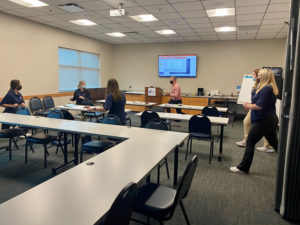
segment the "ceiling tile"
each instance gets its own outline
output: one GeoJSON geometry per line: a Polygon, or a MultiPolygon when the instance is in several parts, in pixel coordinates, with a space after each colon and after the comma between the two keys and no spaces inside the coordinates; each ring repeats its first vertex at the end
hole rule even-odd
{"type": "Polygon", "coordinates": [[[271,13],[266,13],[266,14],[264,18],[265,19],[276,19],[285,18],[289,18],[289,12],[269,12],[271,13]]]}
{"type": "Polygon", "coordinates": [[[270,4],[279,3],[290,3],[290,0],[271,0],[270,4]]]}
{"type": "Polygon", "coordinates": [[[202,1],[202,3],[205,9],[209,9],[224,8],[234,8],[234,0],[210,0],[206,1],[202,1]]]}
{"type": "Polygon", "coordinates": [[[166,13],[162,14],[154,14],[155,17],[161,20],[168,20],[181,19],[181,17],[176,13],[166,13]]]}
{"type": "Polygon", "coordinates": [[[236,13],[237,15],[242,14],[260,13],[264,13],[266,11],[267,5],[259,5],[257,6],[253,6],[237,7],[236,9],[236,13]]]}
{"type": "Polygon", "coordinates": [[[235,16],[227,16],[225,17],[214,17],[210,18],[211,22],[214,22],[212,23],[217,22],[235,22],[235,16]]]}
{"type": "Polygon", "coordinates": [[[197,1],[196,2],[192,2],[178,3],[172,4],[172,5],[176,10],[180,12],[196,10],[204,10],[202,6],[201,2],[197,1]]]}
{"type": "Polygon", "coordinates": [[[270,4],[268,8],[267,12],[278,12],[289,11],[290,9],[290,4],[288,3],[283,3],[281,4],[270,4]]]}
{"type": "Polygon", "coordinates": [[[91,11],[91,10],[93,11],[108,10],[115,8],[103,2],[99,1],[85,1],[87,2],[83,2],[75,3],[79,6],[83,8],[87,11],[91,11]]]}
{"type": "Polygon", "coordinates": [[[165,0],[139,0],[137,1],[136,1],[139,5],[144,6],[155,5],[160,5],[169,3],[165,0]]]}
{"type": "Polygon", "coordinates": [[[253,13],[249,14],[242,14],[236,15],[236,17],[237,21],[248,20],[261,20],[263,18],[264,14],[265,13],[253,13]]]}
{"type": "Polygon", "coordinates": [[[235,22],[219,22],[217,23],[212,23],[214,27],[224,27],[222,26],[229,27],[235,27],[236,26],[235,22]]]}
{"type": "Polygon", "coordinates": [[[165,5],[159,5],[145,6],[145,9],[149,11],[151,13],[175,13],[174,9],[169,5],[167,4],[165,5]]]}
{"type": "Polygon", "coordinates": [[[145,8],[141,7],[129,7],[131,8],[126,8],[126,9],[132,17],[133,14],[134,15],[147,14],[149,13],[145,8]]]}
{"type": "Polygon", "coordinates": [[[236,0],[236,5],[237,7],[242,6],[246,6],[261,5],[265,5],[269,3],[269,0],[236,0]]]}
{"type": "Polygon", "coordinates": [[[207,15],[205,11],[182,11],[184,12],[180,12],[180,15],[185,18],[195,18],[202,17],[206,17],[207,15]]]}
{"type": "Polygon", "coordinates": [[[196,18],[186,19],[186,21],[190,24],[206,23],[210,23],[210,20],[206,17],[202,17],[204,18],[196,18]]]}
{"type": "Polygon", "coordinates": [[[264,19],[262,22],[262,24],[283,24],[289,20],[285,18],[280,18],[282,19],[264,19]]]}
{"type": "Polygon", "coordinates": [[[242,21],[237,21],[237,26],[243,26],[256,25],[260,25],[261,24],[261,20],[250,20],[246,21],[248,20],[244,20],[242,21]]]}

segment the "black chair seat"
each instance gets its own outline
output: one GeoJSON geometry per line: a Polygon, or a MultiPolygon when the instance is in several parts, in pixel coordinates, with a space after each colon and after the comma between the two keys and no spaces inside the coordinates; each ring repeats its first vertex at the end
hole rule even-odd
{"type": "Polygon", "coordinates": [[[0,138],[10,138],[19,136],[23,134],[23,130],[19,129],[1,129],[0,132],[0,138]]]}
{"type": "Polygon", "coordinates": [[[203,133],[201,133],[191,132],[190,135],[190,137],[202,139],[211,139],[211,135],[203,133]]]}
{"type": "Polygon", "coordinates": [[[55,136],[43,133],[40,133],[27,137],[27,142],[38,144],[47,144],[51,142],[56,140],[57,138],[57,136],[55,136]]]}
{"type": "Polygon", "coordinates": [[[46,117],[47,116],[49,112],[47,111],[38,111],[33,113],[35,114],[33,115],[38,116],[42,116],[46,117]]]}
{"type": "Polygon", "coordinates": [[[82,149],[85,151],[94,153],[98,153],[98,154],[106,150],[114,145],[112,142],[102,141],[93,141],[86,143],[82,145],[82,149]]]}
{"type": "Polygon", "coordinates": [[[140,213],[149,215],[150,216],[155,218],[162,219],[168,216],[172,209],[174,202],[176,194],[176,190],[162,185],[152,183],[148,183],[140,188],[138,191],[138,195],[135,208],[135,211],[140,213]]]}

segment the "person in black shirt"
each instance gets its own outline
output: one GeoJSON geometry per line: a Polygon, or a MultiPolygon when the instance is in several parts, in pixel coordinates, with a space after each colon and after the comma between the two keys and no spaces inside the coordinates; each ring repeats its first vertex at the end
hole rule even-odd
{"type": "Polygon", "coordinates": [[[278,119],[276,114],[276,110],[275,106],[276,102],[276,97],[278,94],[278,90],[272,70],[263,69],[259,71],[258,78],[261,80],[256,90],[252,90],[252,97],[251,99],[252,103],[244,103],[245,108],[251,109],[251,120],[252,124],[248,136],[246,143],[246,147],[244,155],[242,160],[238,166],[229,168],[232,173],[249,173],[250,168],[253,160],[255,145],[264,135],[268,141],[275,151],[277,151],[278,143],[277,133],[278,119]]]}
{"type": "MultiPolygon", "coordinates": [[[[10,84],[10,88],[9,90],[1,102],[0,105],[5,108],[3,112],[4,113],[16,113],[17,108],[21,106],[25,106],[25,103],[21,93],[19,92],[22,88],[22,86],[20,80],[11,80],[10,84]]],[[[11,125],[2,124],[2,129],[8,129],[10,126],[11,125]]]]}
{"type": "Polygon", "coordinates": [[[87,105],[91,104],[91,99],[89,91],[86,88],[86,82],[84,81],[80,81],[78,85],[78,89],[76,89],[72,98],[69,99],[72,101],[76,101],[76,105],[87,105]]]}

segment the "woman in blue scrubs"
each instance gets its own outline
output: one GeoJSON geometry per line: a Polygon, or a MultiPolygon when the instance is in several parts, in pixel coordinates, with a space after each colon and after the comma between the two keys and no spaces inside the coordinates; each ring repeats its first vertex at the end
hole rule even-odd
{"type": "Polygon", "coordinates": [[[76,101],[76,105],[91,105],[91,99],[89,91],[86,88],[86,82],[84,81],[80,81],[78,85],[78,89],[76,91],[75,89],[74,96],[69,100],[74,101],[76,101]]]}
{"type": "MultiPolygon", "coordinates": [[[[1,104],[2,107],[5,107],[3,113],[16,113],[17,108],[21,106],[25,106],[25,103],[21,93],[20,92],[21,88],[22,90],[22,86],[20,80],[11,80],[10,84],[10,88],[9,90],[3,99],[0,104],[1,104]]],[[[2,124],[2,129],[7,129],[11,126],[4,124],[2,124]]]]}

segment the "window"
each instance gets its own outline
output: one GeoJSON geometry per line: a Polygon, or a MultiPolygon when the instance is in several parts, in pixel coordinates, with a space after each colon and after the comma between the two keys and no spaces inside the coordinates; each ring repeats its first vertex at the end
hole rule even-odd
{"type": "Polygon", "coordinates": [[[78,84],[80,80],[85,80],[87,88],[100,88],[100,59],[98,54],[91,53],[74,50],[63,48],[59,48],[58,51],[59,73],[59,91],[72,91],[76,89],[78,84]]]}

